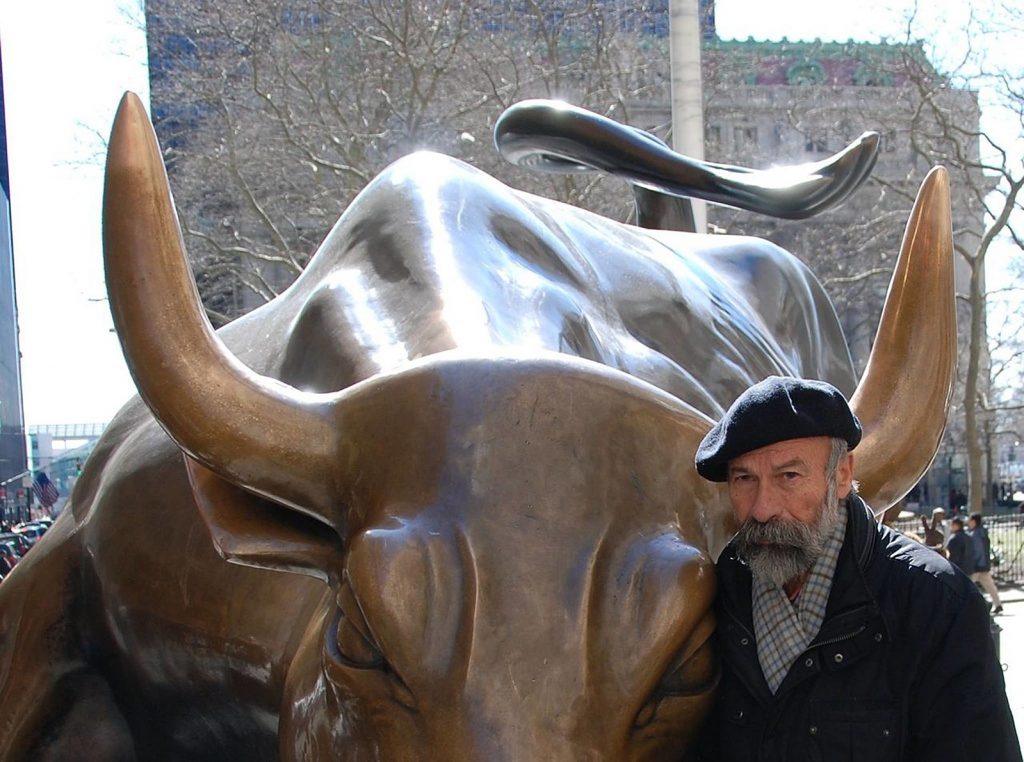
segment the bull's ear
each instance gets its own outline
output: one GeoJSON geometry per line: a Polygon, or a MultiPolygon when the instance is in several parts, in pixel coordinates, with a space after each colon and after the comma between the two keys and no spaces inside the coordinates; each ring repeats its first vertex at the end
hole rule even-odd
{"type": "Polygon", "coordinates": [[[318,578],[330,584],[334,581],[342,554],[342,540],[334,529],[312,518],[249,493],[229,483],[188,456],[183,455],[196,504],[209,530],[215,547],[220,555],[229,562],[260,568],[298,573],[318,578]]]}

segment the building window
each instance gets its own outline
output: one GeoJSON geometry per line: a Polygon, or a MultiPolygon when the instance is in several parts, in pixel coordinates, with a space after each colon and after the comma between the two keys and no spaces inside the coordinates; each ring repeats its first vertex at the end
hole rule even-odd
{"type": "Polygon", "coordinates": [[[805,141],[805,151],[808,153],[817,153],[819,154],[828,152],[827,143],[827,138],[823,135],[807,134],[805,141]]]}
{"type": "Polygon", "coordinates": [[[713,151],[717,151],[721,145],[721,127],[717,125],[711,125],[707,127],[705,141],[707,148],[713,151]]]}
{"type": "Polygon", "coordinates": [[[734,141],[736,149],[740,151],[757,148],[758,141],[757,126],[736,126],[734,129],[734,141]]]}

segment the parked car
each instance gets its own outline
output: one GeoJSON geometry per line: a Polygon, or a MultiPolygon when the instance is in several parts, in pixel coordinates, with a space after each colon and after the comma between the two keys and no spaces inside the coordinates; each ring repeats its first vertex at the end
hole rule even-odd
{"type": "Polygon", "coordinates": [[[0,533],[0,543],[10,545],[12,549],[19,558],[25,554],[30,549],[32,544],[27,537],[19,533],[11,532],[0,533]]]}
{"type": "Polygon", "coordinates": [[[0,541],[0,580],[11,572],[18,562],[20,558],[14,547],[15,543],[12,541],[0,541]]]}
{"type": "Polygon", "coordinates": [[[28,542],[31,547],[46,532],[51,524],[40,520],[29,521],[18,524],[13,527],[12,532],[23,536],[28,542]]]}

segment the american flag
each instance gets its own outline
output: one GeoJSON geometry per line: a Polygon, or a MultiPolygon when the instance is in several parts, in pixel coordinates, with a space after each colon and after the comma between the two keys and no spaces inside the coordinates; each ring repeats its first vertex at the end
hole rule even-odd
{"type": "Polygon", "coordinates": [[[35,477],[33,484],[33,489],[37,497],[42,504],[48,508],[52,506],[60,496],[60,494],[57,488],[44,472],[39,472],[35,477]]]}

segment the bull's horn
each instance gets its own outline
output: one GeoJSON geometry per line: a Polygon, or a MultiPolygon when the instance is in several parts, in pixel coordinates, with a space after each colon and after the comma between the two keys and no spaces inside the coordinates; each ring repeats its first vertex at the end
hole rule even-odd
{"type": "Polygon", "coordinates": [[[254,492],[318,516],[326,505],[330,482],[328,468],[336,437],[326,417],[327,401],[254,373],[231,354],[209,325],[185,256],[185,251],[156,137],[141,100],[127,92],[120,103],[109,143],[103,209],[103,235],[106,278],[112,313],[126,359],[140,394],[162,426],[184,451],[228,480],[254,492]]]}
{"type": "Polygon", "coordinates": [[[938,166],[927,175],[911,213],[868,364],[851,403],[864,427],[864,438],[856,453],[856,473],[861,483],[860,492],[878,512],[892,506],[913,487],[931,464],[943,435],[955,378],[957,332],[956,325],[951,216],[948,173],[938,166]]]}

